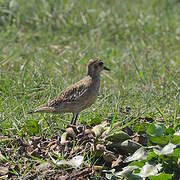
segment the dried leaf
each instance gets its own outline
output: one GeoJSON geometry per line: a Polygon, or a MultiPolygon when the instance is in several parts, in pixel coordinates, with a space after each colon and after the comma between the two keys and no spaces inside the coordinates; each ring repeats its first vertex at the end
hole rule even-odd
{"type": "Polygon", "coordinates": [[[124,177],[130,174],[135,170],[139,168],[136,166],[127,166],[123,168],[123,170],[115,173],[116,176],[123,176],[124,177]]]}
{"type": "Polygon", "coordinates": [[[9,170],[9,167],[7,166],[0,166],[0,175],[2,176],[7,174],[9,170]]]}
{"type": "Polygon", "coordinates": [[[159,164],[155,166],[151,165],[147,163],[142,167],[142,168],[139,174],[138,175],[145,178],[146,177],[153,175],[157,175],[160,170],[162,169],[162,165],[160,164],[159,164]]]}
{"type": "Polygon", "coordinates": [[[78,155],[78,156],[73,157],[71,160],[67,160],[53,161],[57,166],[64,165],[68,165],[73,167],[76,168],[80,167],[83,161],[83,156],[78,155]]]}
{"type": "Polygon", "coordinates": [[[124,161],[125,162],[129,162],[137,160],[145,160],[147,158],[148,152],[146,149],[147,148],[142,147],[140,148],[131,156],[127,157],[124,161]]]}
{"type": "Polygon", "coordinates": [[[107,125],[106,121],[105,123],[100,124],[93,127],[91,131],[95,136],[96,137],[97,137],[101,136],[105,129],[106,124],[107,125]]]}
{"type": "Polygon", "coordinates": [[[174,150],[175,147],[176,149],[176,145],[175,145],[171,143],[170,143],[164,147],[160,150],[159,150],[156,148],[153,149],[156,154],[159,155],[163,154],[164,155],[172,154],[174,150]]]}
{"type": "Polygon", "coordinates": [[[69,127],[66,129],[67,135],[68,136],[74,139],[75,139],[76,135],[76,133],[75,133],[73,128],[71,127],[69,127]]]}
{"type": "Polygon", "coordinates": [[[51,165],[49,162],[46,162],[42,163],[36,167],[36,170],[39,171],[48,171],[46,170],[50,169],[51,165]]]}
{"type": "Polygon", "coordinates": [[[65,144],[66,142],[67,136],[67,132],[64,132],[61,136],[61,144],[65,144]]]}
{"type": "Polygon", "coordinates": [[[133,153],[141,147],[142,147],[142,145],[138,143],[131,140],[127,140],[123,142],[122,142],[120,147],[122,147],[120,148],[124,150],[124,152],[129,153],[133,153]]]}
{"type": "Polygon", "coordinates": [[[119,155],[119,156],[116,160],[112,162],[111,168],[114,168],[121,165],[123,162],[122,157],[124,156],[119,155]]]}

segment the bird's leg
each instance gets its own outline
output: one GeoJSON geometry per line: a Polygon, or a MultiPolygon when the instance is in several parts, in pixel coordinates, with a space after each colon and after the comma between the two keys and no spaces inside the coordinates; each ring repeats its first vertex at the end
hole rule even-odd
{"type": "Polygon", "coordinates": [[[80,113],[73,113],[73,117],[71,123],[72,125],[76,125],[76,121],[79,114],[80,113]]]}

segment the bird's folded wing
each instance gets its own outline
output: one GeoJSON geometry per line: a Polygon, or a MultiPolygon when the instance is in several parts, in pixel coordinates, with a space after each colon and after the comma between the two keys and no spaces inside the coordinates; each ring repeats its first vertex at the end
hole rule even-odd
{"type": "Polygon", "coordinates": [[[72,87],[72,86],[66,89],[62,92],[60,94],[56,99],[52,100],[49,103],[48,101],[48,105],[49,107],[53,107],[55,108],[61,106],[62,103],[70,103],[75,101],[82,97],[88,90],[88,89],[87,85],[82,83],[83,84],[80,84],[76,86],[72,87]]]}

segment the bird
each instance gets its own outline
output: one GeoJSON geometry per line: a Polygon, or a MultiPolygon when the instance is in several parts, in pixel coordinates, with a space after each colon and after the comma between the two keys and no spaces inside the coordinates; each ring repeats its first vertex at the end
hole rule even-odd
{"type": "Polygon", "coordinates": [[[95,58],[97,59],[91,59],[88,61],[87,68],[87,73],[85,77],[79,81],[66,88],[54,99],[50,100],[46,103],[40,106],[39,106],[33,110],[28,112],[28,114],[35,113],[54,113],[52,114],[61,113],[72,113],[73,115],[71,122],[72,125],[76,125],[76,123],[79,113],[83,110],[91,106],[95,101],[96,100],[99,93],[100,83],[100,74],[102,70],[105,70],[110,71],[110,69],[105,66],[102,60],[95,58]]]}

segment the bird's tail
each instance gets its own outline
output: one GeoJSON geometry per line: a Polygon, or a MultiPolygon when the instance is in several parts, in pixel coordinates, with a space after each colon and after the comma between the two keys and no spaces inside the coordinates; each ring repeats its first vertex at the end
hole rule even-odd
{"type": "Polygon", "coordinates": [[[43,113],[44,112],[49,113],[53,112],[53,109],[49,107],[41,107],[37,108],[38,109],[28,111],[27,114],[38,113],[43,113]]]}
{"type": "Polygon", "coordinates": [[[31,110],[27,112],[27,114],[31,114],[35,112],[32,110],[31,110]]]}

